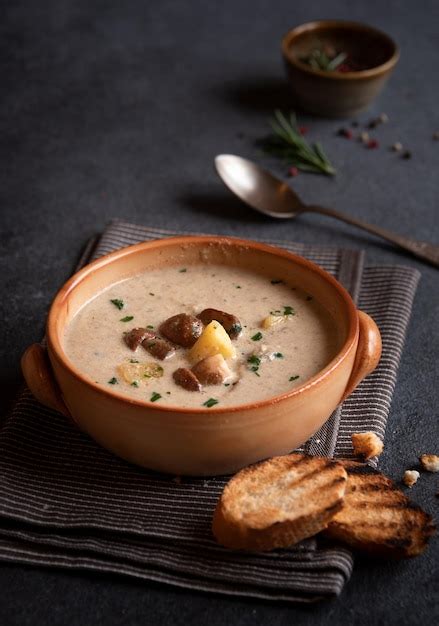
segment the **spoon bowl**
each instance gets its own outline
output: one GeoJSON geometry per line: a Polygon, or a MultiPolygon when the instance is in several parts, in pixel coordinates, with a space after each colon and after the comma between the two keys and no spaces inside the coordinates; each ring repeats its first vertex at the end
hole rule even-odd
{"type": "Polygon", "coordinates": [[[287,184],[253,162],[238,156],[227,154],[222,154],[215,157],[215,166],[218,174],[229,189],[243,201],[261,213],[276,218],[293,218],[303,211],[305,207],[298,196],[287,184]]]}

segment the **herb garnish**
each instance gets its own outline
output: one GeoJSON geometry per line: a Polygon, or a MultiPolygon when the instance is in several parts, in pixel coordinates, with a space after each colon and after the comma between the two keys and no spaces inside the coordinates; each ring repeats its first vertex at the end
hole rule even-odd
{"type": "Polygon", "coordinates": [[[120,319],[121,322],[128,322],[134,319],[134,316],[125,316],[125,317],[120,319]]]}
{"type": "Polygon", "coordinates": [[[108,381],[108,384],[114,385],[119,383],[118,382],[117,378],[113,377],[108,381]]]}
{"type": "Polygon", "coordinates": [[[235,289],[241,289],[241,286],[239,285],[234,286],[237,288],[235,289]]]}
{"type": "Polygon", "coordinates": [[[138,381],[134,381],[130,384],[132,385],[130,386],[139,387],[139,385],[138,381]]]}
{"type": "Polygon", "coordinates": [[[226,387],[230,386],[230,383],[224,383],[225,388],[226,387]]]}
{"type": "Polygon", "coordinates": [[[259,341],[261,340],[263,336],[261,332],[257,332],[256,334],[251,337],[251,340],[255,341],[259,341]]]}
{"type": "Polygon", "coordinates": [[[284,306],[283,309],[284,307],[283,315],[286,316],[291,316],[296,314],[294,308],[290,306],[284,306]]]}
{"type": "Polygon", "coordinates": [[[110,302],[114,304],[119,310],[123,309],[124,305],[124,304],[123,300],[119,299],[111,299],[110,302]]]}
{"type": "Polygon", "coordinates": [[[258,372],[260,364],[261,364],[261,359],[255,355],[251,355],[247,360],[247,363],[252,366],[249,369],[259,377],[260,375],[258,372]]]}
{"type": "Polygon", "coordinates": [[[297,380],[300,376],[298,375],[294,375],[296,376],[291,376],[289,379],[289,381],[293,381],[297,380]]]}
{"type": "Polygon", "coordinates": [[[147,325],[146,328],[149,329],[154,329],[154,326],[152,325],[147,325]]]}
{"type": "Polygon", "coordinates": [[[274,353],[274,357],[280,359],[284,358],[283,354],[279,352],[275,352],[277,353],[274,353]]]}
{"type": "Polygon", "coordinates": [[[139,361],[135,359],[130,359],[130,363],[139,363],[139,361]]]}
{"type": "Polygon", "coordinates": [[[179,270],[179,273],[183,273],[187,272],[187,268],[183,268],[179,270]]]}
{"type": "Polygon", "coordinates": [[[335,175],[336,171],[331,164],[323,150],[321,144],[317,142],[310,146],[303,137],[298,126],[295,112],[290,112],[289,119],[279,110],[274,111],[274,118],[269,120],[274,134],[264,140],[260,143],[264,151],[287,162],[291,166],[295,166],[302,171],[330,175],[335,175]]]}
{"type": "Polygon", "coordinates": [[[253,365],[259,366],[261,362],[261,359],[255,355],[251,355],[247,360],[247,362],[253,365]]]}
{"type": "Polygon", "coordinates": [[[232,325],[227,333],[232,336],[236,336],[240,334],[242,330],[242,327],[240,323],[237,322],[233,324],[232,325]]]}
{"type": "MultiPolygon", "coordinates": [[[[316,48],[307,56],[300,59],[300,60],[316,70],[327,71],[329,72],[339,70],[340,66],[343,66],[348,56],[347,52],[341,52],[337,54],[335,51],[316,48]]],[[[352,71],[349,66],[343,71],[352,71]]]]}
{"type": "Polygon", "coordinates": [[[161,394],[157,393],[158,392],[153,392],[150,398],[150,401],[153,402],[157,401],[158,400],[162,397],[161,394]]]}
{"type": "Polygon", "coordinates": [[[155,293],[151,292],[149,292],[150,297],[151,296],[155,296],[155,293]]]}
{"type": "Polygon", "coordinates": [[[203,403],[203,406],[205,406],[208,408],[210,408],[217,404],[218,404],[219,401],[213,398],[209,398],[208,400],[203,403]]]}

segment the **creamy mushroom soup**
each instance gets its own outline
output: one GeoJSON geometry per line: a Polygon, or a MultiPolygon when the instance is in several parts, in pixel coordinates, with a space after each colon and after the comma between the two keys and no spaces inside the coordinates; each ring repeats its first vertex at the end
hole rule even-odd
{"type": "Polygon", "coordinates": [[[168,267],[149,271],[117,283],[102,291],[79,310],[65,330],[64,350],[75,367],[98,384],[132,398],[169,406],[208,408],[240,405],[265,399],[287,392],[302,384],[325,367],[342,346],[333,319],[312,296],[275,276],[268,277],[243,269],[208,264],[184,267],[168,267]]]}

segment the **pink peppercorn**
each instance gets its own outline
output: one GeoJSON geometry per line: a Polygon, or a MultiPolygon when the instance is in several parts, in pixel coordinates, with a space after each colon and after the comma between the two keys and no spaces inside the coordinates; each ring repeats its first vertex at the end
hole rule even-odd
{"type": "Polygon", "coordinates": [[[379,147],[379,143],[376,139],[372,139],[368,141],[367,144],[366,143],[368,149],[375,149],[379,147]]]}
{"type": "Polygon", "coordinates": [[[289,168],[288,172],[289,176],[294,177],[296,177],[299,173],[299,171],[297,167],[293,166],[289,168]]]}
{"type": "Polygon", "coordinates": [[[351,129],[341,128],[338,132],[337,134],[348,139],[352,139],[353,137],[353,132],[351,129]]]}
{"type": "Polygon", "coordinates": [[[299,129],[299,133],[303,136],[307,134],[309,130],[309,128],[305,126],[300,126],[299,129]]]}

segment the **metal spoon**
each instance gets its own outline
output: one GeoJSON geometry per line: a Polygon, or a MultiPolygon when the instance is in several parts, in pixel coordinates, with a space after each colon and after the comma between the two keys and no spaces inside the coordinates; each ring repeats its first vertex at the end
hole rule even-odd
{"type": "Polygon", "coordinates": [[[414,255],[434,265],[439,268],[439,246],[435,246],[426,242],[418,241],[404,237],[350,216],[335,210],[313,205],[305,205],[289,186],[265,170],[249,160],[233,155],[222,154],[215,157],[215,165],[218,174],[229,189],[247,204],[265,215],[276,218],[293,218],[302,213],[307,212],[316,213],[332,217],[367,231],[384,239],[410,252],[414,255]]]}

